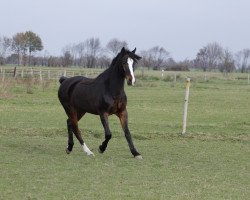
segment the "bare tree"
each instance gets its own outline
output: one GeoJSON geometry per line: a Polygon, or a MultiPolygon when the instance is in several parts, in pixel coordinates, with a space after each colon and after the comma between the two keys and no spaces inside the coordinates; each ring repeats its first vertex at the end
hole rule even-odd
{"type": "Polygon", "coordinates": [[[2,65],[6,62],[5,61],[7,54],[10,49],[11,45],[11,39],[7,37],[3,36],[4,37],[0,37],[0,65],[2,65]]]}
{"type": "Polygon", "coordinates": [[[113,39],[112,39],[107,43],[106,48],[108,51],[108,52],[112,54],[112,56],[116,56],[120,51],[123,47],[127,48],[127,44],[128,45],[126,41],[122,41],[115,38],[113,39]]]}
{"type": "Polygon", "coordinates": [[[214,42],[215,43],[210,43],[198,51],[195,62],[197,66],[200,66],[203,70],[204,71],[215,69],[220,65],[223,53],[223,49],[218,43],[214,42]]]}
{"type": "Polygon", "coordinates": [[[219,67],[219,70],[222,72],[226,73],[233,72],[235,69],[235,61],[233,55],[230,51],[226,49],[227,50],[224,50],[222,57],[222,61],[219,67]]]}
{"type": "Polygon", "coordinates": [[[236,57],[236,65],[237,67],[240,71],[242,73],[247,72],[245,71],[250,70],[250,49],[244,49],[240,51],[236,54],[235,59],[236,57]]]}
{"type": "Polygon", "coordinates": [[[98,55],[101,49],[101,44],[99,38],[91,38],[89,39],[88,39],[84,42],[85,46],[86,56],[86,65],[88,68],[92,68],[95,67],[96,62],[97,58],[98,55]]]}
{"type": "Polygon", "coordinates": [[[156,46],[146,51],[142,51],[141,54],[143,58],[142,61],[142,65],[148,68],[152,68],[156,70],[160,69],[161,68],[165,67],[166,64],[168,59],[170,56],[169,52],[164,49],[163,47],[156,46]]]}
{"type": "Polygon", "coordinates": [[[66,51],[64,54],[63,58],[62,56],[62,66],[64,67],[68,67],[72,65],[73,61],[73,59],[69,51],[66,51]]]}

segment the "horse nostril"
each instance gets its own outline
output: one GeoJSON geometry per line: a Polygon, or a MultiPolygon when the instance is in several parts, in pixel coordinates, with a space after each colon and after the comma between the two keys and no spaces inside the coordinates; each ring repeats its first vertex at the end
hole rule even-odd
{"type": "Polygon", "coordinates": [[[127,83],[128,85],[132,85],[132,81],[129,79],[128,78],[127,83]]]}

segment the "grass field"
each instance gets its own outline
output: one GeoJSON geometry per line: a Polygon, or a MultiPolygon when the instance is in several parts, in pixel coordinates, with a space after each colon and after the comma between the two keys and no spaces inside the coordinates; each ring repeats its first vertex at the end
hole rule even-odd
{"type": "Polygon", "coordinates": [[[228,76],[216,75],[208,73],[205,81],[204,74],[192,72],[177,74],[177,82],[173,84],[171,72],[162,78],[160,73],[152,72],[142,77],[138,71],[137,87],[126,87],[128,99],[129,125],[136,147],[143,156],[143,160],[134,159],[130,153],[117,118],[110,116],[110,125],[113,135],[106,152],[102,155],[98,153],[97,148],[101,143],[104,136],[102,126],[98,116],[86,115],[80,122],[80,127],[86,142],[96,155],[94,158],[86,157],[76,139],[73,152],[69,156],[65,152],[67,141],[66,116],[57,98],[57,92],[58,84],[49,81],[41,83],[35,80],[6,79],[0,84],[0,199],[116,199],[157,199],[249,199],[250,191],[250,87],[247,83],[247,75],[233,74],[228,76]],[[180,136],[182,129],[182,117],[184,97],[184,78],[187,74],[192,80],[189,98],[187,136],[180,136]]]}

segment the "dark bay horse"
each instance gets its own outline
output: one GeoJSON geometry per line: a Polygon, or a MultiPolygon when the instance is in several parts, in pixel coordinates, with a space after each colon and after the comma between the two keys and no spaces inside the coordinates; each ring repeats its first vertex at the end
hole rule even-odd
{"type": "Polygon", "coordinates": [[[94,155],[83,140],[78,125],[78,121],[83,117],[85,113],[89,113],[99,115],[105,132],[105,139],[99,147],[99,152],[102,153],[106,150],[108,143],[112,136],[109,126],[108,120],[108,116],[114,114],[120,119],[121,125],[123,130],[131,152],[133,156],[140,159],[142,157],[135,147],[132,140],[128,125],[128,115],[126,107],[127,103],[127,98],[124,89],[124,82],[126,78],[128,85],[135,85],[134,65],[141,57],[135,54],[136,49],[130,51],[123,48],[113,60],[109,68],[108,68],[102,73],[94,79],[87,78],[82,76],[78,76],[70,78],[62,77],[59,80],[61,84],[58,93],[58,97],[68,117],[67,121],[68,135],[68,145],[66,151],[68,154],[72,151],[74,143],[73,140],[73,132],[79,141],[84,151],[88,155],[94,155]]]}

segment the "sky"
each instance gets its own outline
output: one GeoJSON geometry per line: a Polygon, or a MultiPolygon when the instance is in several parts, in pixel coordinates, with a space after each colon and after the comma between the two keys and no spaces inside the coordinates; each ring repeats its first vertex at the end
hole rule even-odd
{"type": "Polygon", "coordinates": [[[18,0],[0,0],[0,36],[6,36],[11,37],[18,32],[32,31],[39,35],[43,42],[44,48],[51,55],[61,55],[64,47],[69,44],[82,42],[92,37],[99,38],[103,47],[112,39],[115,38],[126,41],[130,49],[137,47],[138,52],[150,49],[155,46],[164,47],[177,62],[186,59],[194,59],[198,51],[209,43],[217,42],[224,47],[235,53],[245,48],[250,48],[250,0],[121,0],[18,0]]]}

